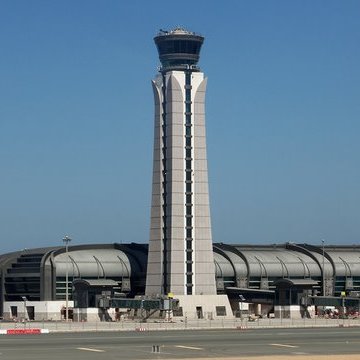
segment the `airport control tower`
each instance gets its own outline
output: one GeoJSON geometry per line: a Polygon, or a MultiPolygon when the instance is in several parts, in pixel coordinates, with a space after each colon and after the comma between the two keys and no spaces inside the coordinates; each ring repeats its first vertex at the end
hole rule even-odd
{"type": "Polygon", "coordinates": [[[161,31],[154,39],[158,51],[161,64],[158,75],[152,80],[155,104],[153,171],[151,215],[151,224],[146,285],[146,295],[165,295],[171,292],[175,295],[216,295],[215,270],[213,255],[209,200],[205,123],[205,94],[207,80],[198,66],[200,51],[204,37],[180,28],[169,31],[161,31]]]}

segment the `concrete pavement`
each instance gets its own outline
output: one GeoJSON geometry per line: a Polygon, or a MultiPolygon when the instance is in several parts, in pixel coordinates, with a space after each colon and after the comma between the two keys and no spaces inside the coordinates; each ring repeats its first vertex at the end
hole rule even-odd
{"type": "Polygon", "coordinates": [[[306,355],[310,356],[325,355],[338,355],[338,359],[344,359],[343,355],[360,354],[359,328],[316,328],[294,329],[249,329],[245,331],[237,330],[189,330],[162,332],[142,332],[54,333],[46,335],[12,336],[0,336],[0,357],[9,360],[17,360],[21,359],[34,360],[48,359],[59,360],[64,358],[81,360],[102,359],[110,360],[121,359],[131,360],[136,359],[166,359],[235,358],[259,356],[285,356],[306,355]],[[159,352],[153,352],[155,346],[159,346],[159,352]]]}

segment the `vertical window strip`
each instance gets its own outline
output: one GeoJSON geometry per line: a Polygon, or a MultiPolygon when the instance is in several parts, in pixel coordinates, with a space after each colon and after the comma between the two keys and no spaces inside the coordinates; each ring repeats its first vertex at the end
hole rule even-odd
{"type": "Polygon", "coordinates": [[[163,290],[165,294],[169,292],[167,280],[168,279],[167,258],[167,247],[167,210],[167,139],[166,135],[167,125],[166,100],[166,79],[164,73],[162,79],[163,80],[162,89],[163,94],[162,111],[162,132],[163,130],[162,138],[163,140],[162,147],[163,177],[162,185],[163,205],[163,235],[162,233],[163,241],[162,239],[163,245],[163,290]]]}
{"type": "Polygon", "coordinates": [[[185,133],[186,139],[185,141],[186,149],[185,153],[186,157],[185,161],[186,181],[186,205],[185,203],[186,211],[186,258],[186,291],[187,295],[192,295],[193,280],[192,239],[193,232],[192,223],[192,200],[193,202],[192,193],[192,145],[191,141],[192,135],[191,92],[191,72],[185,72],[185,133]]]}

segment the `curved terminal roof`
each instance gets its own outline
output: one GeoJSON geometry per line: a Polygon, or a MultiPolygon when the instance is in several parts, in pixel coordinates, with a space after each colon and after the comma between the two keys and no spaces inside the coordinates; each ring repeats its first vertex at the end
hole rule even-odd
{"type": "MultiPolygon", "coordinates": [[[[288,244],[261,246],[246,245],[232,245],[217,243],[214,247],[214,259],[217,277],[281,277],[296,278],[321,277],[323,263],[325,267],[325,274],[346,277],[360,277],[360,246],[326,246],[322,255],[322,248],[304,244],[288,244]]],[[[123,276],[130,277],[137,274],[146,272],[147,244],[99,244],[91,245],[68,246],[68,261],[74,269],[77,277],[106,277],[123,276]]],[[[63,276],[66,271],[67,256],[64,247],[45,247],[47,248],[29,249],[0,255],[0,268],[10,274],[21,273],[21,269],[26,269],[26,264],[32,267],[50,265],[54,267],[58,276],[63,276]]]]}
{"type": "Polygon", "coordinates": [[[334,263],[336,276],[349,277],[360,276],[360,255],[359,248],[354,246],[353,248],[332,247],[326,249],[326,253],[330,256],[334,263]]]}
{"type": "Polygon", "coordinates": [[[75,277],[93,277],[97,278],[116,277],[129,277],[130,279],[132,273],[137,273],[141,272],[139,264],[135,262],[132,265],[128,256],[124,251],[112,248],[114,249],[92,249],[70,250],[68,255],[64,252],[54,256],[52,261],[58,276],[65,276],[66,272],[66,267],[69,263],[75,277]]]}
{"type": "Polygon", "coordinates": [[[247,278],[251,277],[266,278],[321,278],[324,267],[326,276],[360,276],[360,246],[350,249],[348,247],[325,247],[324,257],[322,253],[322,248],[304,244],[304,245],[287,244],[279,245],[260,246],[246,245],[228,245],[220,243],[214,245],[214,257],[217,277],[243,277],[247,278]]]}

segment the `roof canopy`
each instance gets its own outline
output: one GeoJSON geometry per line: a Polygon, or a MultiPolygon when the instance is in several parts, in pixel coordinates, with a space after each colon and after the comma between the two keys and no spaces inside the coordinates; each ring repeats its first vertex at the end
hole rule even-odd
{"type": "Polygon", "coordinates": [[[118,286],[118,283],[116,281],[108,279],[77,279],[73,281],[73,283],[75,287],[78,285],[84,285],[88,287],[113,287],[118,286]]]}
{"type": "Polygon", "coordinates": [[[319,282],[311,279],[294,279],[284,278],[276,281],[274,283],[275,286],[292,287],[310,287],[317,286],[319,282]]]}

